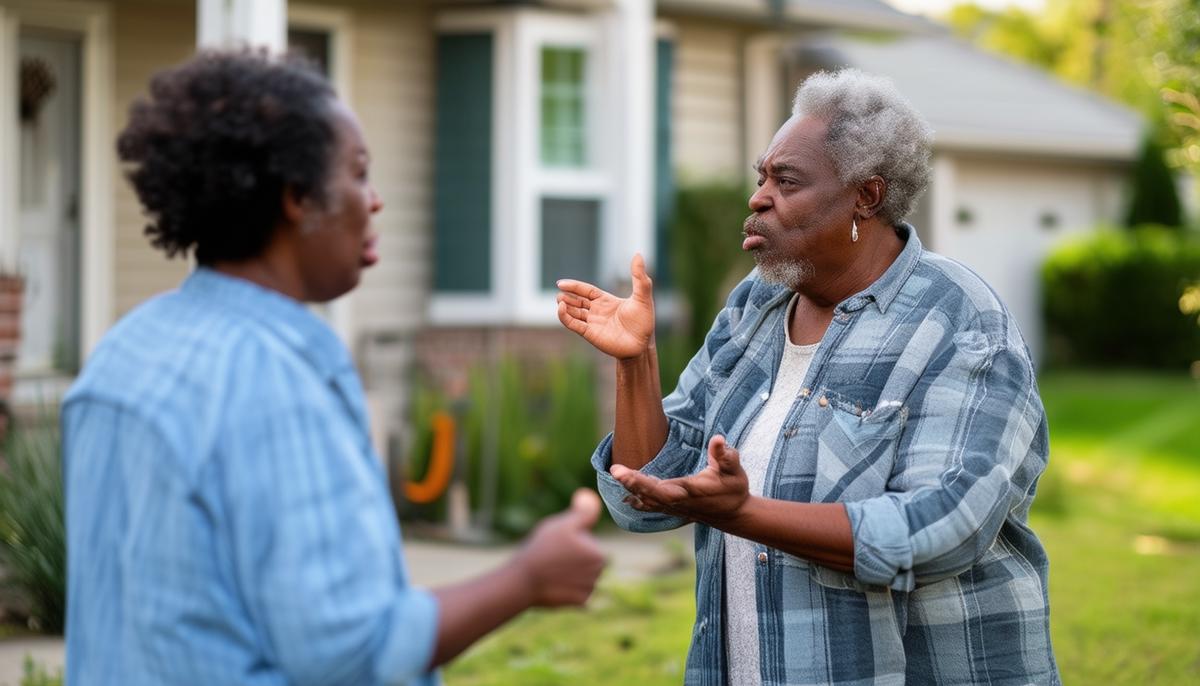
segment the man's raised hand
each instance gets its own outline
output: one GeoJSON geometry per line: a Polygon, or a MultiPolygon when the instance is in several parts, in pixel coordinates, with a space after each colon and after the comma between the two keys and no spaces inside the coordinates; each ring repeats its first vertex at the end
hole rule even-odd
{"type": "Polygon", "coordinates": [[[635,254],[631,262],[632,294],[627,298],[620,298],[586,282],[564,279],[556,282],[560,292],[557,297],[559,319],[565,327],[581,336],[599,350],[615,358],[624,359],[637,357],[649,348],[653,335],[655,322],[651,280],[646,271],[644,260],[640,254],[635,254]]]}
{"type": "Polygon", "coordinates": [[[524,571],[534,606],[549,607],[584,604],[592,592],[605,563],[604,555],[590,532],[600,516],[601,501],[594,491],[581,488],[576,491],[568,509],[541,522],[530,536],[517,559],[524,571]]]}

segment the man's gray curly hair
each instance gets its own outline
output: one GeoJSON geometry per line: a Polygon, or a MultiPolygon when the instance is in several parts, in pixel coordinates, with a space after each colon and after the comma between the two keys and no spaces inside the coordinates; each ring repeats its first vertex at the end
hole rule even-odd
{"type": "Polygon", "coordinates": [[[808,77],[797,90],[793,106],[793,117],[812,116],[828,124],[825,147],[841,180],[848,184],[858,184],[877,174],[887,182],[887,190],[880,214],[881,219],[894,225],[906,217],[929,184],[932,129],[888,79],[853,69],[845,69],[834,72],[818,72],[808,77]]]}

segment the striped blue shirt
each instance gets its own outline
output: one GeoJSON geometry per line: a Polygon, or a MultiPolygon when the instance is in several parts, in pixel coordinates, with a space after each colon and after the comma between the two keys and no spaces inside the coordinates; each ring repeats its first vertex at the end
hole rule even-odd
{"type": "MultiPolygon", "coordinates": [[[[758,543],[753,569],[758,609],[762,684],[1058,684],[1059,678],[1050,643],[1046,554],[1026,520],[1048,453],[1047,426],[1028,351],[1009,313],[982,280],[959,264],[924,250],[914,230],[903,224],[904,250],[883,276],[865,290],[840,303],[777,437],[762,493],[765,497],[801,502],[844,502],[854,537],[854,574],[841,573],[758,543]]],[[[670,424],[666,445],[642,471],[662,479],[687,475],[704,468],[708,438],[723,433],[735,447],[768,398],[784,346],[788,288],[764,284],[753,272],[733,292],[704,343],[663,405],[670,424]]],[[[697,613],[686,669],[686,683],[716,686],[727,682],[724,633],[724,535],[706,526],[696,525],[697,613]]],[[[593,455],[602,496],[618,524],[633,531],[665,530],[685,523],[670,515],[639,512],[622,501],[629,493],[610,475],[611,435],[593,455]]]]}
{"type": "Polygon", "coordinates": [[[434,684],[438,676],[425,672],[433,654],[438,614],[434,596],[410,585],[402,558],[400,531],[382,469],[370,445],[363,393],[349,354],[331,330],[299,303],[250,283],[200,267],[177,290],[148,301],[118,323],[99,345],[64,402],[63,418],[68,554],[67,680],[68,684],[172,685],[434,684]]]}

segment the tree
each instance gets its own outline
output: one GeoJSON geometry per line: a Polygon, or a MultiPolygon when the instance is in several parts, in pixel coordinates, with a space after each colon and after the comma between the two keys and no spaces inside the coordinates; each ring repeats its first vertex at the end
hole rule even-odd
{"type": "Polygon", "coordinates": [[[1163,149],[1153,135],[1147,135],[1143,141],[1140,154],[1132,173],[1132,191],[1125,221],[1126,226],[1133,227],[1144,224],[1157,224],[1170,227],[1182,226],[1182,211],[1173,175],[1165,162],[1163,149]]]}
{"type": "Polygon", "coordinates": [[[1165,107],[1167,125],[1179,143],[1171,152],[1174,165],[1187,169],[1200,184],[1200,70],[1200,0],[1173,0],[1164,14],[1164,43],[1160,52],[1155,55],[1155,65],[1159,76],[1158,84],[1165,107]]]}
{"type": "Polygon", "coordinates": [[[1162,144],[1169,166],[1188,170],[1200,183],[1200,0],[1049,0],[1039,13],[1011,7],[996,12],[967,2],[953,7],[944,17],[954,32],[981,47],[1037,66],[1068,82],[1100,93],[1134,108],[1144,116],[1152,135],[1162,144]]]}

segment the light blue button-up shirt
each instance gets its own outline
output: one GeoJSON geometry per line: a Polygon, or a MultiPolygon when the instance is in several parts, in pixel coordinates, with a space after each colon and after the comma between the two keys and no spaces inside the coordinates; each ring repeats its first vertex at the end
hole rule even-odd
{"type": "Polygon", "coordinates": [[[99,345],[64,403],[63,418],[68,547],[67,682],[75,685],[380,684],[434,684],[438,676],[426,672],[434,648],[438,615],[434,596],[410,585],[403,563],[400,532],[382,469],[371,448],[362,389],[349,355],[332,331],[298,302],[252,284],[201,267],[176,291],[148,301],[118,323],[99,345]]]}
{"type": "MultiPolygon", "coordinates": [[[[1047,424],[1028,351],[1009,313],[985,283],[960,264],[923,250],[915,230],[903,224],[904,249],[885,274],[867,289],[839,304],[778,435],[762,492],[767,497],[795,502],[844,502],[854,536],[854,574],[845,574],[760,544],[753,570],[758,609],[762,683],[767,686],[798,684],[1058,684],[1060,680],[1050,643],[1046,553],[1026,522],[1038,479],[1048,460],[1047,424]]],[[[663,405],[670,426],[666,445],[642,471],[661,478],[685,476],[705,467],[707,439],[721,433],[736,447],[766,401],[781,360],[789,289],[764,283],[753,273],[735,289],[700,349],[663,405]]],[[[717,686],[728,682],[724,637],[724,536],[705,525],[696,525],[697,617],[686,669],[686,684],[717,686]]],[[[610,475],[611,435],[592,456],[603,498],[618,525],[637,531],[665,530],[685,523],[675,516],[637,511],[623,501],[629,493],[610,475]]]]}

